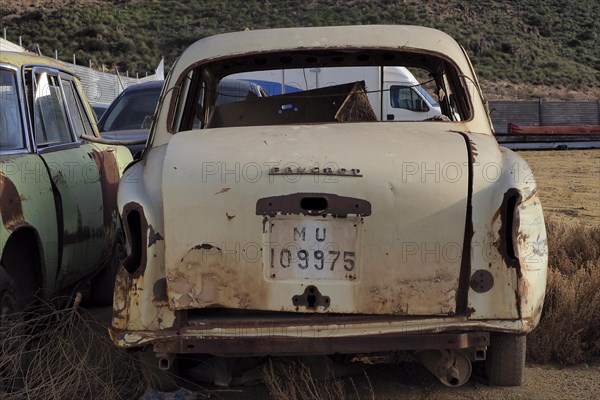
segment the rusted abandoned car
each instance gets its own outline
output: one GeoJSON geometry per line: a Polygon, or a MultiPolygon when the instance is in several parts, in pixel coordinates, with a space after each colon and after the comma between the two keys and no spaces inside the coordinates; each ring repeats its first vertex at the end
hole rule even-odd
{"type": "Polygon", "coordinates": [[[112,299],[112,284],[118,263],[118,232],[122,232],[117,206],[116,197],[119,179],[125,167],[131,160],[131,155],[127,148],[96,143],[99,138],[91,109],[85,99],[79,80],[62,65],[54,60],[24,53],[2,51],[0,55],[0,207],[2,222],[0,226],[0,309],[3,316],[30,305],[37,297],[47,300],[56,295],[68,295],[81,284],[94,280],[91,298],[98,303],[110,303],[112,299]]]}
{"type": "Polygon", "coordinates": [[[446,385],[460,385],[468,379],[477,360],[494,385],[520,385],[523,380],[526,335],[539,323],[546,282],[547,250],[544,220],[533,177],[526,163],[515,153],[499,147],[493,135],[486,104],[465,51],[448,35],[433,29],[408,26],[347,26],[248,31],[214,36],[196,42],[183,53],[170,71],[144,156],[126,171],[119,189],[119,207],[131,250],[117,274],[111,335],[118,347],[153,350],[160,368],[169,369],[176,355],[193,353],[232,356],[315,354],[353,354],[409,350],[446,385]],[[360,78],[360,69],[379,70],[389,66],[406,67],[436,99],[443,115],[412,121],[385,121],[382,90],[374,90],[360,78]],[[271,69],[273,77],[284,76],[289,69],[304,69],[307,85],[299,91],[266,97],[252,97],[215,106],[219,81],[231,75],[271,69]],[[309,85],[308,77],[331,68],[342,69],[352,81],[309,85]]]}

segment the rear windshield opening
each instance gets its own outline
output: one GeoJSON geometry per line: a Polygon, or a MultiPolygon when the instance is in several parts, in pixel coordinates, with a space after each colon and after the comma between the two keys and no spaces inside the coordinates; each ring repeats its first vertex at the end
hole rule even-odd
{"type": "MultiPolygon", "coordinates": [[[[180,131],[195,128],[213,128],[243,126],[349,122],[368,122],[379,121],[392,122],[415,121],[463,121],[470,118],[469,100],[455,69],[445,61],[431,57],[421,57],[423,65],[416,65],[413,55],[406,64],[384,62],[386,57],[375,57],[364,52],[354,56],[316,53],[314,55],[298,57],[284,55],[243,59],[237,62],[227,61],[213,67],[220,75],[212,71],[210,66],[194,71],[189,75],[204,76],[190,82],[202,83],[206,89],[201,91],[189,89],[188,93],[203,93],[202,97],[195,98],[183,113],[193,113],[196,120],[192,126],[179,123],[180,131]],[[222,77],[218,80],[206,79],[215,75],[222,77]],[[228,74],[222,74],[223,70],[232,71],[228,74]]],[[[400,56],[387,56],[392,60],[398,60],[400,56]]],[[[186,101],[191,102],[188,95],[186,101]]]]}

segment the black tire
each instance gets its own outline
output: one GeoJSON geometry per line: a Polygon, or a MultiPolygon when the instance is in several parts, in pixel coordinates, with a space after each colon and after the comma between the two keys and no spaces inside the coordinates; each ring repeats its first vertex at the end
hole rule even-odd
{"type": "Polygon", "coordinates": [[[488,384],[491,386],[521,386],[524,382],[524,378],[526,351],[526,336],[513,334],[499,333],[493,333],[490,337],[490,345],[488,348],[485,364],[485,371],[488,378],[488,384]]]}
{"type": "Polygon", "coordinates": [[[10,318],[10,316],[20,311],[20,309],[14,289],[12,281],[10,277],[1,264],[0,265],[0,327],[6,318],[10,318]]]}
{"type": "Polygon", "coordinates": [[[100,273],[93,278],[91,282],[91,299],[93,305],[100,306],[111,306],[113,301],[115,280],[117,272],[124,250],[124,240],[122,231],[119,230],[112,250],[111,257],[100,273]]]}
{"type": "Polygon", "coordinates": [[[163,370],[159,368],[159,361],[151,347],[137,353],[138,358],[141,364],[141,369],[145,380],[150,388],[163,392],[170,392],[178,390],[179,386],[177,383],[178,361],[176,358],[173,362],[173,365],[170,370],[163,370]]]}

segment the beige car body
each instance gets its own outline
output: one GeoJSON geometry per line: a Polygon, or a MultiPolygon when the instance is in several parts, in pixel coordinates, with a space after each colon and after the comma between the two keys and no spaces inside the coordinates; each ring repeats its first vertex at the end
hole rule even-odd
{"type": "Polygon", "coordinates": [[[157,354],[198,353],[225,355],[358,353],[371,351],[470,348],[484,353],[492,331],[526,335],[539,322],[546,283],[547,248],[543,215],[530,169],[518,155],[497,145],[487,109],[473,70],[464,50],[448,35],[429,28],[402,26],[353,26],[251,31],[219,35],[203,39],[190,46],[174,64],[163,90],[148,145],[141,160],[127,170],[119,188],[119,206],[133,252],[118,270],[111,335],[117,346],[132,348],[152,345],[157,354]],[[213,127],[217,113],[207,100],[202,129],[178,129],[188,78],[201,69],[209,92],[227,67],[238,73],[253,60],[276,70],[286,55],[333,52],[348,54],[363,49],[374,58],[379,54],[419,55],[433,66],[441,59],[456,73],[454,87],[460,87],[464,100],[461,121],[306,123],[213,127]],[[280,241],[298,242],[316,230],[311,246],[317,244],[327,228],[342,254],[339,265],[312,263],[304,276],[289,269],[288,249],[280,241]]]}

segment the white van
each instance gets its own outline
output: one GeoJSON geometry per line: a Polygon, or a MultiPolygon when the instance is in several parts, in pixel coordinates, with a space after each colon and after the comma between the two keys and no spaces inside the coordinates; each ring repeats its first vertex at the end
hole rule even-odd
{"type": "Polygon", "coordinates": [[[376,114],[379,121],[416,121],[429,119],[442,114],[439,104],[419,83],[413,75],[406,67],[332,67],[248,72],[232,75],[231,78],[249,80],[257,83],[263,87],[270,95],[274,95],[333,86],[349,82],[364,81],[371,105],[376,114]]]}

